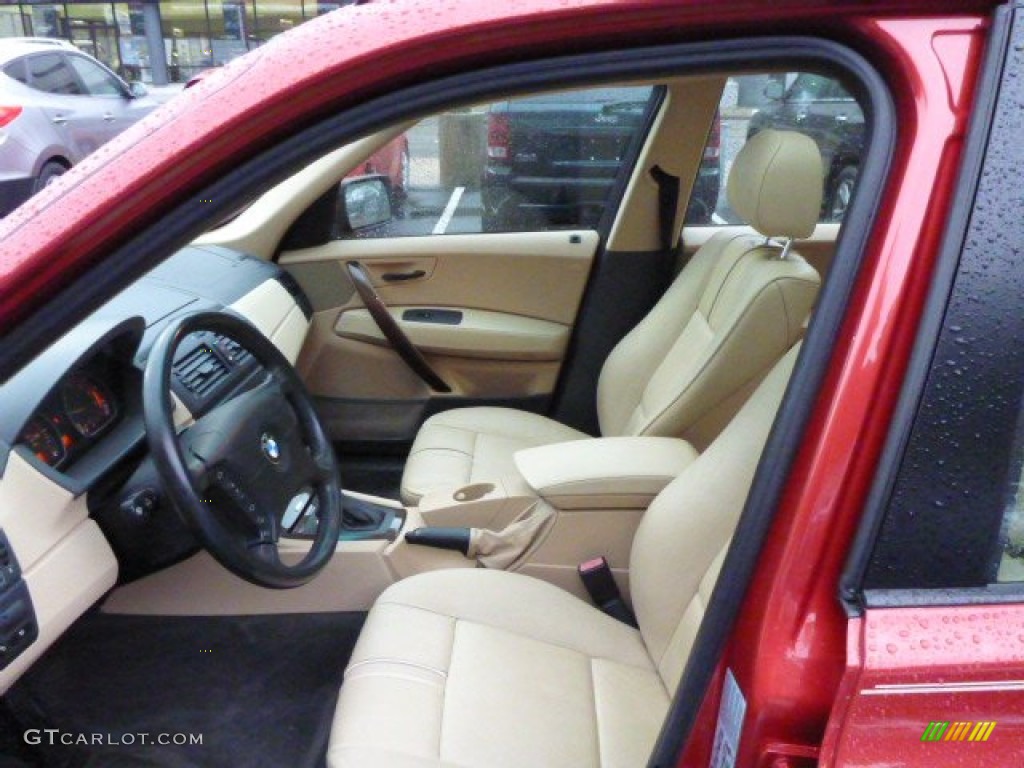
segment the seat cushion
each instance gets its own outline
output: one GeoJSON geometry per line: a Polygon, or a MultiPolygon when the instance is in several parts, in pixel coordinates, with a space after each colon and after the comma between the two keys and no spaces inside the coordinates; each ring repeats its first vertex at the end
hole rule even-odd
{"type": "Polygon", "coordinates": [[[524,766],[638,766],[646,763],[670,701],[638,631],[612,619],[561,589],[520,574],[482,570],[432,572],[401,581],[382,594],[369,616],[347,670],[337,708],[328,754],[328,764],[334,768],[447,766],[463,768],[520,768],[524,766]]]}
{"type": "Polygon", "coordinates": [[[472,482],[519,481],[520,477],[513,460],[516,450],[587,438],[586,434],[539,415],[513,409],[490,407],[471,407],[445,411],[427,419],[417,434],[402,478],[402,497],[407,504],[414,505],[428,492],[435,489],[456,488],[472,482]]]}

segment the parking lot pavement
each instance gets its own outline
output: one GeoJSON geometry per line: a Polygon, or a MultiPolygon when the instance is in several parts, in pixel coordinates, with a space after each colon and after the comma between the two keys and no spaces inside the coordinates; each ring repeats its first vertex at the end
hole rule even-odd
{"type": "Polygon", "coordinates": [[[409,214],[396,216],[387,229],[387,236],[415,236],[435,234],[456,234],[477,233],[481,232],[481,206],[479,190],[457,187],[453,190],[444,190],[436,188],[415,188],[409,189],[409,197],[405,207],[409,214]]]}

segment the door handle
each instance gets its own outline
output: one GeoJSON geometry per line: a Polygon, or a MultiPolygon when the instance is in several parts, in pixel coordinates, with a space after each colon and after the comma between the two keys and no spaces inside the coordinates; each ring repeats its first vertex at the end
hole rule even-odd
{"type": "Polygon", "coordinates": [[[398,282],[418,279],[424,277],[427,273],[423,270],[414,270],[414,271],[403,273],[383,273],[380,278],[386,282],[398,282]]]}
{"type": "Polygon", "coordinates": [[[834,118],[835,122],[840,123],[845,123],[849,120],[846,114],[840,113],[841,114],[836,114],[834,118]]]}
{"type": "Polygon", "coordinates": [[[376,292],[365,270],[358,261],[347,261],[346,267],[358,294],[375,322],[389,344],[401,358],[406,365],[434,391],[445,393],[452,392],[451,387],[438,375],[400,327],[376,292]]]}
{"type": "Polygon", "coordinates": [[[111,113],[107,112],[109,113],[104,113],[103,118],[104,122],[111,122],[115,120],[115,116],[111,113]]]}
{"type": "Polygon", "coordinates": [[[67,118],[62,115],[57,115],[52,118],[52,123],[59,125],[63,125],[68,122],[67,118]]]}

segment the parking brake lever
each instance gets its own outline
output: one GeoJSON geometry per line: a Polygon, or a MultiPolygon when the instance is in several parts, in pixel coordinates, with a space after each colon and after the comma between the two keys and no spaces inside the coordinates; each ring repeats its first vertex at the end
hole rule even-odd
{"type": "Polygon", "coordinates": [[[470,528],[462,527],[440,527],[428,526],[406,532],[405,538],[408,543],[413,544],[458,551],[467,556],[470,544],[470,528]]]}

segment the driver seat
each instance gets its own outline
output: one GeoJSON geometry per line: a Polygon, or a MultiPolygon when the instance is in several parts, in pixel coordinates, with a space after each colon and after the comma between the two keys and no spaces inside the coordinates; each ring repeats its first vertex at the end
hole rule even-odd
{"type": "Polygon", "coordinates": [[[646,763],[685,665],[797,355],[799,344],[781,359],[718,438],[652,502],[637,531],[631,552],[630,579],[638,630],[619,622],[560,588],[521,574],[483,569],[440,570],[412,577],[387,588],[371,610],[345,674],[328,748],[328,764],[334,768],[515,768],[526,766],[638,766],[646,763]]]}

